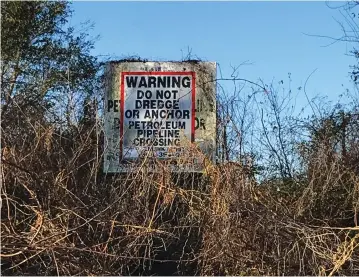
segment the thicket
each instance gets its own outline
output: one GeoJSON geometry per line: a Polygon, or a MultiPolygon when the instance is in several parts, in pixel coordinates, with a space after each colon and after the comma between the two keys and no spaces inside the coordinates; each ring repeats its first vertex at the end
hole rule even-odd
{"type": "MultiPolygon", "coordinates": [[[[251,85],[239,78],[235,67],[231,78],[236,88],[230,93],[221,84],[226,78],[218,77],[218,152],[216,164],[208,162],[204,174],[173,174],[164,166],[161,173],[147,173],[143,170],[125,175],[103,173],[102,63],[90,54],[94,42],[82,31],[67,27],[71,12],[67,2],[1,2],[1,184],[1,274],[6,275],[280,275],[359,275],[359,102],[355,66],[352,73],[355,88],[346,94],[347,105],[318,105],[324,102],[308,99],[311,116],[295,115],[294,99],[308,95],[305,88],[291,89],[291,76],[277,84],[266,85],[260,81],[251,85]]],[[[351,34],[358,34],[357,18],[346,17],[350,22],[351,34]]],[[[349,6],[346,16],[351,16],[356,7],[349,6]]],[[[189,151],[199,151],[194,146],[189,151]]]]}

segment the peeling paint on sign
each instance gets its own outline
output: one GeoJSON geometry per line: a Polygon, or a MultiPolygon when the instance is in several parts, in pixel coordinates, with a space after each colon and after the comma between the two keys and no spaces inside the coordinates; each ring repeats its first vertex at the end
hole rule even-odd
{"type": "Polygon", "coordinates": [[[127,172],[131,170],[136,170],[136,164],[149,167],[157,167],[151,163],[152,159],[173,163],[172,171],[196,172],[201,171],[203,167],[200,155],[194,153],[191,161],[183,162],[183,158],[189,156],[189,145],[197,145],[203,156],[212,161],[214,160],[216,145],[216,83],[216,63],[210,62],[126,62],[109,62],[106,69],[105,122],[105,138],[104,171],[108,173],[127,172]]]}

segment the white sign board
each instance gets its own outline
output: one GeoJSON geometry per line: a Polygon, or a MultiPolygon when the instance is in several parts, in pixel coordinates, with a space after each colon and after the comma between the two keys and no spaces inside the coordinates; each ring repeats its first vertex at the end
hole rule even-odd
{"type": "Polygon", "coordinates": [[[208,160],[213,161],[215,148],[216,123],[215,102],[215,63],[197,63],[167,62],[163,63],[151,62],[113,62],[108,64],[106,75],[105,124],[105,139],[104,172],[127,172],[135,169],[139,166],[154,166],[153,159],[172,162],[174,171],[201,171],[202,165],[197,150],[201,151],[208,160]],[[183,157],[189,157],[189,148],[193,151],[192,159],[187,159],[185,163],[183,157]]]}

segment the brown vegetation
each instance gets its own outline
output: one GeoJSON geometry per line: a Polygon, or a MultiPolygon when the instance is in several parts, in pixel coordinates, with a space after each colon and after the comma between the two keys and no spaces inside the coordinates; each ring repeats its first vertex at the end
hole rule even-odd
{"type": "Polygon", "coordinates": [[[164,167],[161,174],[139,172],[127,175],[116,175],[106,176],[101,170],[101,134],[95,134],[93,129],[78,128],[66,136],[51,128],[39,125],[34,128],[33,136],[19,136],[11,145],[2,149],[3,168],[1,241],[2,273],[8,275],[123,275],[146,274],[259,275],[355,275],[359,273],[359,228],[358,223],[359,195],[359,177],[338,158],[333,158],[327,163],[328,153],[321,147],[310,155],[310,166],[306,180],[295,184],[283,184],[278,190],[279,181],[272,181],[265,185],[255,181],[239,162],[208,166],[204,175],[189,174],[181,176],[171,173],[164,167]]]}

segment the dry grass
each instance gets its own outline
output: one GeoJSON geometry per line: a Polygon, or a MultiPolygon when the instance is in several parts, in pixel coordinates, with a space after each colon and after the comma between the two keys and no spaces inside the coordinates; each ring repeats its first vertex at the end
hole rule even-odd
{"type": "Polygon", "coordinates": [[[342,167],[339,160],[322,163],[326,153],[318,152],[313,154],[311,170],[306,180],[294,185],[295,193],[283,194],[275,189],[276,183],[260,186],[241,164],[233,163],[215,165],[207,162],[205,174],[173,174],[163,165],[161,173],[146,173],[145,164],[140,171],[125,175],[106,175],[102,173],[102,137],[91,129],[75,129],[65,135],[52,127],[34,126],[33,135],[19,137],[15,140],[4,135],[2,153],[2,172],[1,251],[2,275],[172,275],[353,275],[359,275],[359,227],[357,222],[359,202],[359,177],[342,167]]]}

